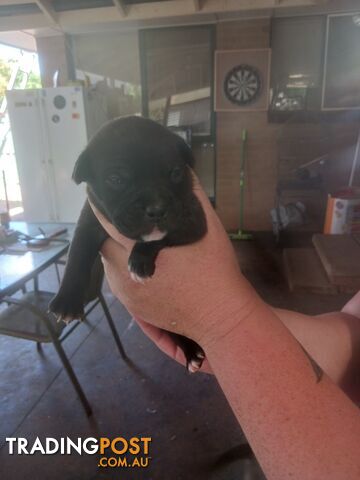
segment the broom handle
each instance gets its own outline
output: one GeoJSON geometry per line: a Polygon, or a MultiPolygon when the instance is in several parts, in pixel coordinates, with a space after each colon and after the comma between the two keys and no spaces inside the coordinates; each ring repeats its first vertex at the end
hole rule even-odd
{"type": "Polygon", "coordinates": [[[247,130],[243,128],[242,133],[241,153],[240,166],[240,221],[239,230],[241,231],[243,230],[244,216],[244,198],[245,176],[245,158],[246,150],[247,134],[247,130]]]}

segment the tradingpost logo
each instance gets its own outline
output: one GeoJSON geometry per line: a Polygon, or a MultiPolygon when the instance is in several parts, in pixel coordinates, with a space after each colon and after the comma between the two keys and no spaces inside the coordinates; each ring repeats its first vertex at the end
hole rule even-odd
{"type": "Polygon", "coordinates": [[[56,454],[65,455],[70,455],[74,454],[83,455],[98,455],[98,467],[123,468],[147,468],[151,459],[150,452],[151,437],[131,437],[127,439],[120,436],[114,438],[102,437],[98,438],[92,437],[71,439],[70,437],[62,437],[58,439],[51,437],[46,437],[42,440],[37,436],[34,442],[29,442],[26,438],[20,437],[9,437],[5,439],[8,446],[8,453],[11,455],[32,455],[36,454],[47,455],[52,455],[56,454]]]}

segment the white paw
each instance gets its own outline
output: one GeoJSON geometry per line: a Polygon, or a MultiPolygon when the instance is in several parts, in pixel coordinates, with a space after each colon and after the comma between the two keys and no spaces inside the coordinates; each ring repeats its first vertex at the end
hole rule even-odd
{"type": "Polygon", "coordinates": [[[143,284],[145,283],[145,279],[142,277],[141,277],[131,270],[130,264],[129,266],[128,264],[128,269],[130,276],[130,277],[134,282],[143,284]]]}
{"type": "Polygon", "coordinates": [[[191,373],[196,373],[200,368],[202,364],[202,360],[199,360],[193,359],[187,366],[188,371],[191,373]]]}
{"type": "Polygon", "coordinates": [[[196,353],[196,357],[199,359],[204,360],[205,358],[205,353],[203,351],[199,351],[196,353]]]}
{"type": "Polygon", "coordinates": [[[81,319],[76,317],[75,317],[71,315],[66,315],[64,318],[62,315],[58,315],[57,320],[58,323],[62,321],[67,325],[74,320],[79,319],[81,319]]]}
{"type": "Polygon", "coordinates": [[[135,273],[134,272],[130,272],[130,276],[133,281],[139,283],[143,284],[145,283],[145,279],[139,276],[135,273]]]}
{"type": "Polygon", "coordinates": [[[203,351],[202,350],[198,350],[196,353],[196,358],[194,358],[188,363],[187,368],[190,373],[195,373],[201,368],[204,358],[205,360],[205,355],[203,351]]]}

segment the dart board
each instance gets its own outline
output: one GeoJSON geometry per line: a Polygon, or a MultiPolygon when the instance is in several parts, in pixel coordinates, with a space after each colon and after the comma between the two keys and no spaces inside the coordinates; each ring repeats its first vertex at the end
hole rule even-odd
{"type": "Polygon", "coordinates": [[[224,94],[229,101],[240,106],[245,106],[251,104],[259,97],[262,88],[261,75],[259,71],[256,67],[245,64],[240,64],[231,69],[226,75],[223,84],[224,94]]]}

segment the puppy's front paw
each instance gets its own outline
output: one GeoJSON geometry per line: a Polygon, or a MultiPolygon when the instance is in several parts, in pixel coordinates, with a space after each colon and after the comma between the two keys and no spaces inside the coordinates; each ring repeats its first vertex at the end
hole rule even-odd
{"type": "Polygon", "coordinates": [[[193,373],[195,373],[200,369],[205,358],[205,354],[203,350],[198,345],[198,348],[193,352],[191,356],[187,355],[187,368],[188,372],[193,373]]]}
{"type": "Polygon", "coordinates": [[[82,299],[82,296],[78,294],[74,291],[73,293],[69,294],[60,291],[52,300],[49,305],[49,311],[57,316],[57,321],[63,321],[67,324],[76,319],[81,319],[84,314],[84,307],[82,299]]]}
{"type": "Polygon", "coordinates": [[[168,332],[171,337],[176,345],[183,351],[186,361],[186,367],[189,373],[194,373],[198,371],[201,367],[205,358],[205,353],[203,349],[193,340],[181,335],[174,333],[168,332]]]}
{"type": "Polygon", "coordinates": [[[150,277],[154,274],[155,268],[155,262],[153,258],[141,254],[136,252],[132,252],[129,258],[128,264],[128,268],[131,277],[134,281],[142,283],[144,282],[144,280],[150,277]]]}

